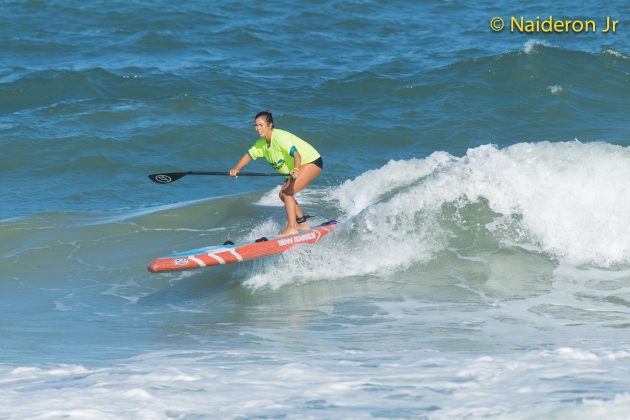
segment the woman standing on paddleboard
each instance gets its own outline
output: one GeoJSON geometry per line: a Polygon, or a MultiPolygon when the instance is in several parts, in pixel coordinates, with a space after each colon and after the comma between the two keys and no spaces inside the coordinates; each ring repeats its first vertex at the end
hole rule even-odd
{"type": "Polygon", "coordinates": [[[255,129],[260,137],[248,151],[228,173],[232,176],[237,176],[239,171],[251,161],[263,156],[275,170],[281,173],[287,173],[291,175],[283,183],[279,196],[284,203],[287,216],[287,228],[280,234],[285,235],[297,233],[298,229],[309,228],[305,216],[295,198],[295,194],[302,190],[314,180],[321,172],[323,168],[323,162],[319,153],[309,143],[286,131],[274,128],[272,113],[268,110],[257,113],[255,117],[255,129]]]}

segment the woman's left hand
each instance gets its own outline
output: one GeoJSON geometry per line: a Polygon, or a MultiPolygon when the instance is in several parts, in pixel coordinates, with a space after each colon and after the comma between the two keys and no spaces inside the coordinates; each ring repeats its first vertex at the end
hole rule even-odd
{"type": "Polygon", "coordinates": [[[299,176],[299,170],[295,169],[294,168],[291,172],[290,170],[290,176],[295,180],[297,180],[299,176]]]}

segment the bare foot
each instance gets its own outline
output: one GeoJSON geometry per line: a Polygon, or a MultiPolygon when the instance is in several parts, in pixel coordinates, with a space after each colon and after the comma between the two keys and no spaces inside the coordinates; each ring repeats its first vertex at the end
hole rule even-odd
{"type": "Polygon", "coordinates": [[[280,232],[279,236],[284,236],[296,234],[298,233],[298,231],[296,227],[289,227],[284,230],[285,231],[280,232]]]}
{"type": "Polygon", "coordinates": [[[297,226],[298,230],[305,230],[310,229],[308,222],[303,222],[305,223],[301,223],[297,224],[297,226]]]}

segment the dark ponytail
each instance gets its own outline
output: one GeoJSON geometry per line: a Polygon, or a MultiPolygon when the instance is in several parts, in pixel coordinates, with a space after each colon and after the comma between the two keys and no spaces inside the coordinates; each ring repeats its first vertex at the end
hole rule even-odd
{"type": "Polygon", "coordinates": [[[266,110],[264,111],[258,112],[255,117],[255,120],[261,117],[269,124],[272,124],[273,126],[273,120],[272,111],[270,110],[266,110]]]}

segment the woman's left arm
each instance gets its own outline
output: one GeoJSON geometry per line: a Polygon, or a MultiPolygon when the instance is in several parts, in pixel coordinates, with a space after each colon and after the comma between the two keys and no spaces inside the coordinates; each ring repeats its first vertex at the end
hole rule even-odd
{"type": "Polygon", "coordinates": [[[295,179],[298,177],[301,164],[301,155],[296,150],[293,156],[294,162],[294,168],[291,172],[291,176],[295,179]]]}

